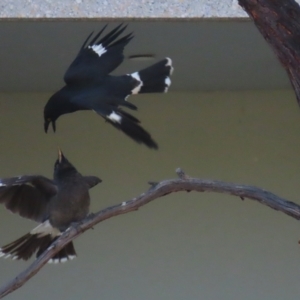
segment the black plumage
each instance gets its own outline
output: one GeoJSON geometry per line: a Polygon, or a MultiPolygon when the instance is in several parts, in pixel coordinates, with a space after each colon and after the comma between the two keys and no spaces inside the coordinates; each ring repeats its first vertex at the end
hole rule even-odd
{"type": "Polygon", "coordinates": [[[44,128],[47,133],[50,122],[54,132],[56,129],[56,121],[61,115],[74,112],[80,110],[93,110],[115,127],[123,132],[138,143],[142,143],[151,148],[158,148],[157,144],[152,138],[150,134],[139,125],[140,121],[128,113],[124,111],[121,107],[137,110],[136,106],[127,101],[128,97],[133,94],[146,93],[157,93],[166,92],[171,84],[170,77],[173,70],[171,58],[166,58],[155,64],[149,67],[134,73],[120,76],[108,75],[123,62],[124,57],[123,52],[124,48],[133,37],[132,32],[120,38],[119,37],[127,27],[121,24],[101,38],[101,36],[106,26],[90,40],[92,34],[90,34],[82,46],[76,58],[71,64],[65,74],[64,79],[66,85],[52,96],[48,101],[44,109],[44,128]]]}
{"type": "MultiPolygon", "coordinates": [[[[47,249],[53,241],[57,239],[73,222],[77,222],[83,219],[88,215],[90,202],[89,189],[101,182],[100,178],[93,176],[82,176],[59,149],[59,155],[54,168],[54,178],[51,180],[43,176],[37,175],[26,175],[10,178],[0,179],[0,203],[3,203],[11,212],[16,213],[23,217],[31,219],[40,223],[40,224],[25,235],[11,243],[0,248],[0,257],[10,257],[13,259],[19,259],[28,260],[35,252],[37,257],[47,249]]],[[[76,257],[76,253],[72,242],[70,242],[53,257],[49,262],[64,262],[76,257]]]]}

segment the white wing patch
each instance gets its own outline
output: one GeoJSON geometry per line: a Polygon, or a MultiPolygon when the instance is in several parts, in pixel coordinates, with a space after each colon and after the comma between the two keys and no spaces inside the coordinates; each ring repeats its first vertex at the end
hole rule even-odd
{"type": "Polygon", "coordinates": [[[61,235],[61,232],[56,228],[52,227],[52,226],[49,221],[50,220],[48,220],[43,223],[42,223],[30,231],[30,234],[34,235],[38,235],[38,238],[43,237],[47,235],[52,235],[50,236],[55,237],[61,235]]]}
{"type": "Polygon", "coordinates": [[[110,115],[107,116],[107,118],[108,118],[112,121],[114,122],[121,123],[122,117],[113,111],[110,115]]]}
{"type": "Polygon", "coordinates": [[[168,57],[166,57],[167,62],[166,65],[166,66],[170,66],[170,73],[169,73],[171,76],[174,70],[173,66],[172,65],[172,60],[168,57]]]}
{"type": "Polygon", "coordinates": [[[88,46],[89,49],[91,49],[100,57],[106,52],[108,51],[101,45],[103,44],[98,44],[100,45],[96,45],[88,46]]]}
{"type": "Polygon", "coordinates": [[[138,82],[139,80],[139,85],[134,88],[131,92],[133,94],[138,94],[140,90],[143,85],[143,82],[141,80],[138,72],[133,73],[128,75],[130,76],[137,80],[138,82]]]}

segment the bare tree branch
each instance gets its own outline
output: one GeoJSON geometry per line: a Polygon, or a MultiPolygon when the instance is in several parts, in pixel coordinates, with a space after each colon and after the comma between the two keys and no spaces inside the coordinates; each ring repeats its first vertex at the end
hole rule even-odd
{"type": "Polygon", "coordinates": [[[238,0],[239,4],[248,14],[253,20],[256,26],[262,35],[272,48],[280,61],[287,72],[295,91],[298,103],[300,106],[300,70],[299,66],[300,58],[300,46],[299,42],[300,38],[300,6],[293,0],[238,0]]]}
{"type": "Polygon", "coordinates": [[[22,286],[44,266],[50,258],[69,242],[87,230],[99,223],[109,218],[137,210],[142,206],[158,198],[171,193],[182,191],[212,192],[228,194],[240,197],[242,199],[246,198],[257,201],[262,204],[266,205],[273,209],[280,211],[298,220],[300,219],[300,206],[294,203],[279,197],[272,193],[257,187],[224,182],[220,181],[206,180],[196,178],[192,178],[186,175],[181,169],[176,169],[179,179],[174,179],[166,180],[156,183],[152,182],[149,190],[139,196],[128,201],[125,201],[120,204],[109,207],[102,210],[95,214],[92,214],[82,222],[73,226],[68,230],[57,240],[37,259],[25,270],[12,280],[0,288],[0,299],[22,286]]]}

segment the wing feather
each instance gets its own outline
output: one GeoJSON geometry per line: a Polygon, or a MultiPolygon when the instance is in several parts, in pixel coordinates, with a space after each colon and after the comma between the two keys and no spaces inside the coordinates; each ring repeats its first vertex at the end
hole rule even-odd
{"type": "Polygon", "coordinates": [[[100,37],[108,25],[106,25],[94,36],[90,42],[89,41],[93,33],[90,34],[83,44],[77,56],[66,71],[64,78],[67,85],[84,85],[101,82],[106,76],[121,64],[124,58],[123,52],[124,48],[133,37],[131,33],[119,39],[117,39],[124,31],[126,29],[127,25],[120,24],[115,28],[103,37],[100,37]]]}
{"type": "Polygon", "coordinates": [[[25,175],[25,176],[14,177],[10,178],[0,179],[0,203],[4,204],[7,209],[14,213],[18,214],[23,217],[34,220],[39,222],[43,221],[43,217],[44,218],[47,211],[47,207],[50,200],[57,192],[57,188],[53,181],[43,176],[29,176],[25,175]]]}

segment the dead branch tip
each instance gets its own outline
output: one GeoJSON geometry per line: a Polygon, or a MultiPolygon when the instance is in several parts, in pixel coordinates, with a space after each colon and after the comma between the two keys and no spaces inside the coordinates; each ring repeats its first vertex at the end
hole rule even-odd
{"type": "Polygon", "coordinates": [[[176,171],[177,174],[179,178],[185,180],[183,179],[187,179],[190,177],[187,175],[186,174],[181,168],[177,168],[176,171]]]}

